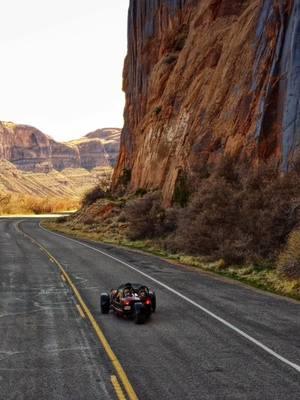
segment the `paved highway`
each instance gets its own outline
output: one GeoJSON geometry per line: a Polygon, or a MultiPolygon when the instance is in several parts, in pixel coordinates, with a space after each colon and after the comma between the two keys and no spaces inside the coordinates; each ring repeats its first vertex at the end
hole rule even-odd
{"type": "Polygon", "coordinates": [[[123,394],[130,399],[269,399],[299,399],[300,387],[300,303],[258,291],[237,283],[194,270],[172,265],[156,257],[103,244],[85,241],[78,241],[41,229],[37,220],[2,220],[0,227],[0,399],[71,399],[122,399],[123,394]],[[126,281],[141,282],[155,289],[157,296],[157,311],[145,325],[136,326],[133,322],[117,318],[113,315],[101,315],[99,311],[99,294],[126,281]],[[70,282],[61,280],[62,268],[74,286],[70,289],[70,282]],[[74,287],[82,297],[83,306],[74,292],[74,287]]]}

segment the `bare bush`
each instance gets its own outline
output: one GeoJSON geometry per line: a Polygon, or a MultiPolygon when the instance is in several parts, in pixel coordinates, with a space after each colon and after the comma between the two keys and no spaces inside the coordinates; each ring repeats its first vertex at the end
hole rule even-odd
{"type": "Polygon", "coordinates": [[[83,207],[92,205],[95,202],[100,199],[108,198],[112,198],[111,191],[110,192],[111,180],[111,172],[108,172],[103,174],[98,184],[94,187],[90,189],[84,194],[82,198],[81,203],[83,207]]]}
{"type": "Polygon", "coordinates": [[[195,255],[204,255],[224,259],[227,263],[248,261],[256,262],[264,258],[274,259],[277,253],[287,240],[288,235],[298,222],[298,217],[295,211],[295,199],[300,196],[300,179],[296,173],[291,173],[283,177],[278,177],[273,169],[263,168],[249,175],[246,179],[242,179],[232,164],[225,160],[216,172],[207,179],[202,179],[198,190],[192,197],[187,207],[178,212],[177,231],[165,243],[173,250],[195,255]]]}
{"type": "Polygon", "coordinates": [[[159,192],[145,194],[142,198],[131,200],[124,209],[125,218],[129,224],[127,235],[129,239],[134,240],[157,237],[162,236],[164,229],[165,211],[161,205],[161,196],[159,192]]]}
{"type": "Polygon", "coordinates": [[[84,206],[88,206],[100,199],[107,198],[111,195],[110,194],[107,190],[104,189],[99,185],[91,189],[85,193],[82,199],[82,205],[84,206]]]}
{"type": "MultiPolygon", "coordinates": [[[[187,208],[180,210],[178,218],[178,225],[175,236],[169,244],[176,250],[183,251],[188,254],[199,255],[212,255],[225,257],[230,254],[231,246],[238,248],[239,227],[236,226],[235,222],[238,217],[237,197],[235,197],[233,188],[222,178],[208,180],[194,195],[187,208]]],[[[238,253],[236,252],[232,258],[237,258],[238,253]]]]}

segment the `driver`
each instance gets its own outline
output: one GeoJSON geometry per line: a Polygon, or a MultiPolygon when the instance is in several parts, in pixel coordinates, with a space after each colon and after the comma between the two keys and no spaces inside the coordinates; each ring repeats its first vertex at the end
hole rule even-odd
{"type": "Polygon", "coordinates": [[[146,297],[147,294],[145,288],[141,288],[139,291],[139,297],[141,298],[146,297]]]}
{"type": "Polygon", "coordinates": [[[123,293],[124,295],[124,297],[131,297],[132,293],[131,289],[129,288],[125,288],[123,293]]]}

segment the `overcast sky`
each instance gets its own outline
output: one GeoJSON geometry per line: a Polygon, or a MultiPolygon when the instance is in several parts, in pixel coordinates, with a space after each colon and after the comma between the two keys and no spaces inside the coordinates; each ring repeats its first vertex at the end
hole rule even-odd
{"type": "Polygon", "coordinates": [[[0,30],[0,120],[32,125],[59,140],[66,140],[78,137],[95,129],[105,127],[121,127],[123,123],[124,95],[122,91],[122,70],[127,44],[127,18],[128,0],[0,0],[0,13],[1,17],[0,30]]]}

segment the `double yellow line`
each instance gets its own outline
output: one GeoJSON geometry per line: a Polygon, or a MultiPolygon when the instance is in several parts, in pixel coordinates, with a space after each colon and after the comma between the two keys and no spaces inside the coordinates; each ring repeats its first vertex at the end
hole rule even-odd
{"type": "MultiPolygon", "coordinates": [[[[82,311],[87,318],[90,322],[96,334],[113,366],[116,371],[119,378],[123,385],[128,396],[129,400],[139,400],[122,366],[112,349],[102,330],[87,306],[78,290],[72,281],[68,273],[64,269],[60,262],[42,245],[31,236],[23,231],[20,227],[21,221],[17,223],[16,228],[19,232],[29,239],[35,244],[49,257],[50,261],[57,265],[59,269],[64,281],[70,286],[77,300],[82,311]]],[[[116,391],[119,400],[125,399],[124,395],[121,388],[116,381],[116,377],[112,378],[112,383],[116,391]]]]}

